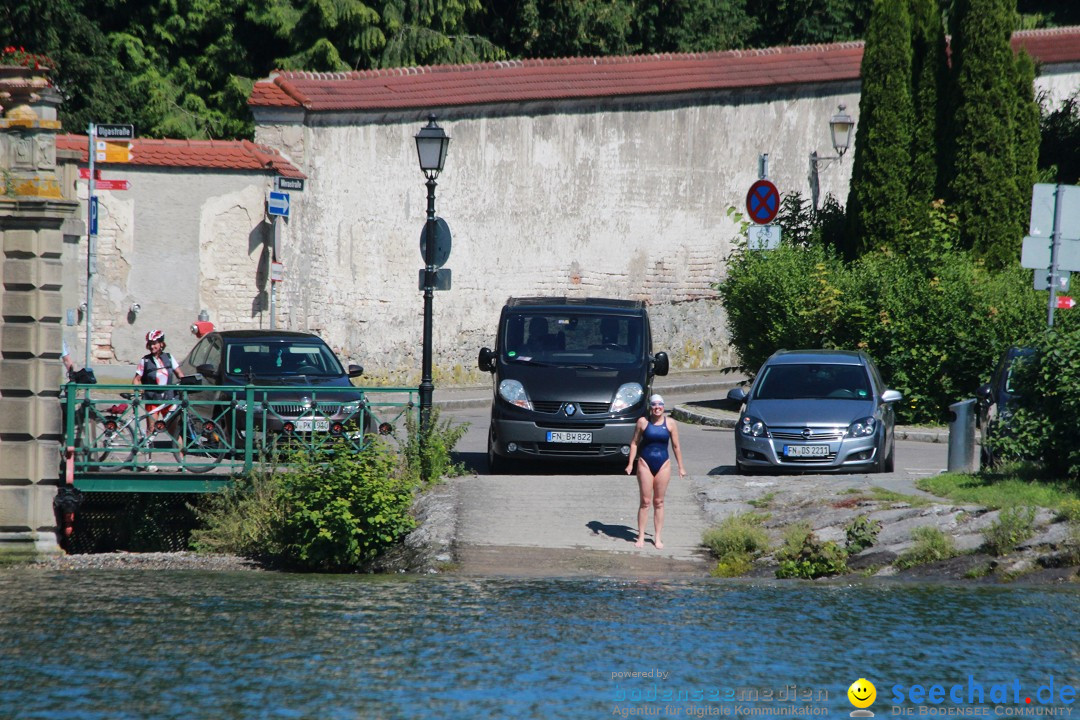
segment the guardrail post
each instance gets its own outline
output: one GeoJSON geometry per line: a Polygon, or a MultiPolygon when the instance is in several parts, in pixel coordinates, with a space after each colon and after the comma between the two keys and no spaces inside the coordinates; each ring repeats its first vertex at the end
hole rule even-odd
{"type": "Polygon", "coordinates": [[[975,416],[974,412],[976,400],[972,398],[955,403],[949,406],[953,419],[949,426],[948,455],[948,472],[972,473],[977,470],[975,455],[975,416]]]}

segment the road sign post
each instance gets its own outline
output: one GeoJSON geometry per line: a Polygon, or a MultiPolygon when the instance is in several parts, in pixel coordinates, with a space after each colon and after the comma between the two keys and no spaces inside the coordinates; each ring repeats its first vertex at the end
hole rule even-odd
{"type": "MultiPolygon", "coordinates": [[[[1047,314],[1049,327],[1053,328],[1055,308],[1063,307],[1057,303],[1057,294],[1062,273],[1069,271],[1080,271],[1080,187],[1039,183],[1033,186],[1029,231],[1030,235],[1024,238],[1021,255],[1021,266],[1035,269],[1037,277],[1040,270],[1048,270],[1046,278],[1049,294],[1047,314]]],[[[1036,277],[1037,287],[1040,280],[1036,277]]]]}

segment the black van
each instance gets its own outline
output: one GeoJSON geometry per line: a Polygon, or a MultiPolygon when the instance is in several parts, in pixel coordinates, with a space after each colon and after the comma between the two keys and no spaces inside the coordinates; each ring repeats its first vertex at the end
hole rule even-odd
{"type": "Polygon", "coordinates": [[[644,302],[598,298],[531,297],[509,299],[501,311],[495,350],[481,348],[478,360],[479,369],[493,373],[493,400],[488,445],[489,468],[494,472],[505,467],[506,460],[559,459],[588,459],[626,462],[636,420],[643,415],[653,375],[667,375],[669,363],[666,353],[652,353],[649,319],[644,302]]]}

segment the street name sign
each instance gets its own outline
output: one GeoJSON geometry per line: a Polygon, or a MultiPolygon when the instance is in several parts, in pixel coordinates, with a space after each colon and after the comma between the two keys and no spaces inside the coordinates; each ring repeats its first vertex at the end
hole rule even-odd
{"type": "Polygon", "coordinates": [[[305,180],[301,178],[292,178],[280,176],[275,176],[274,189],[280,192],[288,192],[292,191],[299,192],[303,192],[305,188],[305,180]]]}
{"type": "Polygon", "coordinates": [[[135,138],[134,133],[134,126],[130,124],[99,124],[95,126],[94,133],[96,137],[111,140],[132,140],[135,138]]]}
{"type": "Polygon", "coordinates": [[[777,215],[780,204],[780,195],[775,185],[770,180],[762,179],[752,184],[747,195],[746,204],[749,215],[752,221],[762,225],[770,223],[777,215]]]}
{"type": "Polygon", "coordinates": [[[269,215],[276,216],[289,217],[290,203],[290,197],[288,193],[274,192],[270,192],[267,206],[269,215]]]}
{"type": "Polygon", "coordinates": [[[756,225],[748,228],[748,240],[747,247],[751,250],[771,250],[775,249],[779,246],[781,238],[781,227],[778,225],[756,225]]]}
{"type": "MultiPolygon", "coordinates": [[[[1021,258],[1022,267],[1039,270],[1049,269],[1051,265],[1051,238],[1029,236],[1023,238],[1021,258]]],[[[1080,240],[1063,239],[1058,243],[1057,264],[1058,270],[1075,271],[1080,271],[1080,240]]]]}

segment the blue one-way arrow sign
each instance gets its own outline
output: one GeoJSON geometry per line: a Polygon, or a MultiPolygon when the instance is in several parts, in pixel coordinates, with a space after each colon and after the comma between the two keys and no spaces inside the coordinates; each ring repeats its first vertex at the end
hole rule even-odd
{"type": "Polygon", "coordinates": [[[288,193],[278,192],[269,192],[268,213],[273,216],[289,217],[289,213],[290,201],[288,193]]]}

